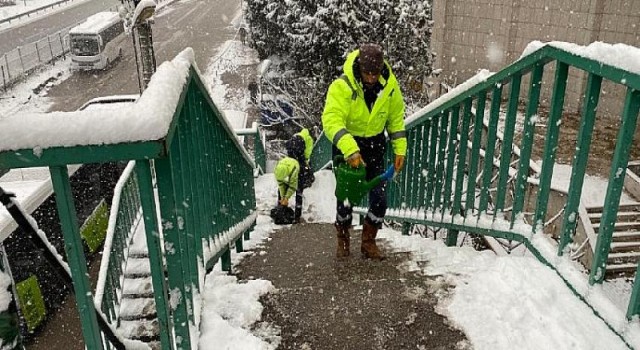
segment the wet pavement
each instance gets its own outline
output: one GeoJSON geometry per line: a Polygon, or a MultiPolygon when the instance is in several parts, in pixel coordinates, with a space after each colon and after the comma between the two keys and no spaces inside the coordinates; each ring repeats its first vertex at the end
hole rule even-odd
{"type": "Polygon", "coordinates": [[[335,258],[335,229],[330,224],[301,224],[273,232],[270,239],[259,249],[267,252],[246,257],[235,271],[240,279],[267,279],[273,283],[277,291],[262,298],[263,307],[262,321],[281,328],[281,342],[278,349],[345,349],[466,349],[468,342],[462,332],[450,326],[447,319],[435,312],[436,299],[429,291],[429,278],[410,272],[404,272],[396,267],[409,258],[407,253],[388,254],[388,258],[380,263],[362,259],[360,255],[360,232],[352,232],[351,255],[347,260],[339,261],[335,258]]]}

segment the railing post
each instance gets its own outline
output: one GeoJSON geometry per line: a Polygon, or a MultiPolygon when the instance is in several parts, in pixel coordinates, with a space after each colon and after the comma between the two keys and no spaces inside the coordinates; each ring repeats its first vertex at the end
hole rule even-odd
{"type": "Polygon", "coordinates": [[[626,315],[627,319],[632,320],[633,316],[640,315],[640,263],[639,263],[636,270],[634,282],[626,315]]]}
{"type": "Polygon", "coordinates": [[[38,46],[38,41],[36,41],[35,44],[36,51],[38,59],[38,63],[42,63],[42,61],[40,53],[38,46]]]}
{"type": "Polygon", "coordinates": [[[168,305],[168,290],[166,280],[164,276],[164,268],[161,241],[159,235],[159,226],[157,221],[155,200],[151,171],[151,164],[149,160],[137,160],[135,171],[138,179],[141,205],[142,205],[147,245],[148,249],[156,309],[158,320],[161,345],[161,349],[174,349],[173,343],[170,338],[171,330],[168,305]]]}
{"type": "Polygon", "coordinates": [[[11,76],[10,69],[7,56],[5,53],[4,57],[5,61],[5,65],[7,68],[7,73],[8,79],[10,82],[11,76]]]}
{"type": "Polygon", "coordinates": [[[64,44],[64,42],[62,38],[61,33],[58,33],[59,40],[61,45],[63,59],[66,59],[65,49],[64,44]]]}
{"type": "MultiPolygon", "coordinates": [[[[469,98],[464,101],[464,107],[462,123],[460,134],[460,141],[458,159],[456,171],[456,180],[451,213],[452,219],[454,220],[456,216],[461,214],[461,206],[465,167],[467,155],[468,143],[468,134],[470,123],[472,116],[472,98],[469,98]]],[[[455,246],[457,243],[458,231],[449,229],[447,234],[446,241],[446,246],[455,246]]]]}
{"type": "Polygon", "coordinates": [[[20,62],[22,70],[23,75],[25,71],[23,58],[21,53],[21,49],[20,45],[17,49],[20,62]]]}
{"type": "Polygon", "coordinates": [[[531,74],[527,109],[525,116],[525,122],[524,129],[522,133],[521,150],[515,189],[515,196],[513,206],[512,216],[509,228],[513,228],[515,222],[523,211],[528,175],[529,177],[530,166],[529,166],[532,150],[537,110],[539,105],[541,87],[542,85],[542,77],[544,70],[544,65],[540,63],[536,63],[531,74]]]}
{"type": "Polygon", "coordinates": [[[578,209],[580,201],[591,141],[592,134],[594,126],[601,87],[602,77],[591,74],[589,74],[588,78],[585,98],[583,106],[581,125],[577,137],[577,143],[573,162],[567,201],[565,209],[558,248],[558,255],[562,255],[565,247],[572,241],[578,219],[578,209]]]}
{"type": "Polygon", "coordinates": [[[604,210],[601,218],[600,227],[589,278],[589,284],[600,283],[604,280],[607,261],[611,243],[613,231],[617,216],[617,212],[619,207],[630,150],[632,145],[635,131],[637,123],[638,113],[640,109],[640,91],[628,88],[622,115],[622,122],[618,131],[616,147],[614,152],[605,199],[603,206],[604,210]]]}
{"type": "Polygon", "coordinates": [[[3,85],[3,90],[6,91],[7,89],[7,82],[6,82],[4,66],[0,66],[0,69],[2,73],[3,85]]]}
{"type": "Polygon", "coordinates": [[[51,179],[56,196],[56,202],[64,239],[65,249],[69,265],[71,271],[77,307],[80,315],[82,332],[87,349],[95,349],[102,350],[103,346],[90,285],[88,278],[88,274],[86,261],[83,250],[83,243],[80,236],[75,208],[73,200],[73,196],[70,185],[68,171],[66,166],[54,166],[50,168],[51,179]]]}
{"type": "Polygon", "coordinates": [[[176,185],[171,166],[171,160],[167,157],[155,161],[158,192],[163,231],[163,237],[165,246],[170,299],[177,301],[171,304],[172,312],[171,324],[173,328],[173,333],[176,339],[181,339],[177,349],[191,349],[190,324],[188,307],[192,300],[187,301],[186,281],[190,281],[190,272],[188,266],[188,255],[183,252],[185,248],[180,236],[184,233],[179,228],[177,208],[177,197],[174,191],[176,185]]]}
{"type": "Polygon", "coordinates": [[[543,157],[536,205],[534,219],[532,227],[534,232],[543,230],[543,226],[547,211],[548,200],[555,161],[556,149],[558,141],[559,127],[563,109],[567,81],[568,73],[568,64],[557,61],[556,72],[551,105],[547,126],[546,142],[543,157]]]}
{"type": "Polygon", "coordinates": [[[484,90],[479,93],[477,101],[476,112],[473,129],[472,149],[470,155],[470,163],[468,171],[468,180],[464,211],[468,214],[472,214],[475,207],[475,200],[476,178],[478,170],[478,165],[480,154],[480,145],[482,136],[484,113],[486,105],[486,90],[484,90]]]}
{"type": "Polygon", "coordinates": [[[510,83],[511,86],[504,130],[504,136],[502,141],[499,165],[500,163],[497,189],[498,188],[496,195],[494,218],[498,218],[500,214],[504,219],[503,211],[505,207],[506,195],[506,191],[509,175],[509,170],[511,166],[511,159],[513,147],[514,132],[517,116],[516,116],[520,92],[522,75],[519,73],[515,73],[510,83]]]}
{"type": "Polygon", "coordinates": [[[55,64],[55,58],[52,47],[50,37],[48,34],[47,39],[48,45],[50,50],[51,60],[52,64],[55,64]]]}
{"type": "Polygon", "coordinates": [[[497,139],[497,131],[499,119],[503,85],[500,84],[493,87],[489,121],[486,145],[483,166],[483,177],[480,191],[480,195],[478,211],[480,215],[484,212],[486,214],[488,207],[488,203],[490,195],[489,190],[493,175],[493,163],[497,139]]]}

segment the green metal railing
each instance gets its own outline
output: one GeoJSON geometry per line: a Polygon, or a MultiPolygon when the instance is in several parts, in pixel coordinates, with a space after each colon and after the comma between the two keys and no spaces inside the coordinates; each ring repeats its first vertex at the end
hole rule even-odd
{"type": "MultiPolygon", "coordinates": [[[[544,224],[550,217],[548,210],[552,178],[560,129],[569,69],[581,71],[587,76],[579,138],[576,145],[570,184],[564,210],[557,252],[561,256],[567,244],[572,242],[576,227],[583,182],[602,81],[606,80],[626,90],[626,98],[621,103],[621,124],[617,140],[599,234],[589,280],[591,284],[603,281],[615,221],[640,104],[640,76],[636,74],[550,46],[545,46],[494,74],[484,73],[436,101],[407,123],[408,149],[406,168],[388,187],[388,205],[387,218],[410,224],[419,224],[448,229],[447,244],[455,244],[458,232],[463,231],[521,242],[540,260],[551,267],[549,256],[545,257],[530,240],[532,234],[542,232],[544,224]],[[545,68],[555,68],[544,146],[542,150],[542,166],[539,178],[530,178],[530,161],[535,148],[534,137],[542,87],[542,78],[545,68]],[[514,155],[513,148],[519,99],[525,100],[524,121],[518,157],[514,155]],[[527,96],[521,96],[522,81],[528,81],[527,96]],[[506,113],[500,110],[506,105],[506,113]],[[504,122],[499,121],[504,113],[504,122]]],[[[640,315],[640,282],[636,276],[627,316],[640,315]]],[[[353,211],[366,214],[366,198],[353,211]]],[[[314,166],[330,160],[324,153],[314,166]]],[[[322,145],[315,148],[327,150],[329,142],[325,137],[322,145]]],[[[386,158],[389,165],[392,156],[390,149],[386,158]]],[[[565,280],[571,289],[576,290],[565,280]]]]}
{"type": "Polygon", "coordinates": [[[256,122],[254,122],[251,128],[247,129],[243,129],[235,130],[236,135],[241,136],[253,136],[251,143],[249,138],[244,138],[244,146],[248,149],[253,148],[254,152],[254,160],[256,168],[259,174],[264,174],[266,171],[266,156],[264,140],[261,131],[256,122]]]}
{"type": "MultiPolygon", "coordinates": [[[[42,149],[35,144],[18,150],[7,150],[0,152],[0,168],[8,169],[26,167],[49,166],[60,218],[68,263],[72,274],[85,344],[88,349],[112,348],[105,343],[96,319],[94,298],[91,290],[66,165],[72,164],[96,163],[129,160],[136,160],[132,175],[123,185],[130,189],[137,185],[138,190],[129,192],[122,198],[130,208],[122,212],[122,223],[128,225],[134,222],[136,201],[140,201],[146,234],[162,349],[195,349],[198,344],[192,344],[192,329],[197,329],[194,301],[202,289],[206,270],[220,259],[224,270],[231,268],[231,248],[235,243],[236,251],[242,251],[242,239],[248,239],[248,231],[255,222],[254,164],[213,102],[195,69],[185,66],[182,59],[172,69],[185,69],[186,81],[176,79],[176,84],[183,84],[167,133],[157,140],[72,146],[53,146],[42,149]],[[157,184],[157,196],[153,192],[157,184]]],[[[111,291],[117,288],[116,271],[101,302],[112,318],[115,302],[111,291]]],[[[155,88],[153,79],[139,100],[153,99],[167,82],[161,79],[155,88]]],[[[161,118],[146,108],[133,108],[135,118],[161,118]]],[[[116,255],[122,254],[120,243],[113,243],[110,252],[116,255]]],[[[165,80],[181,74],[165,75],[165,80]]],[[[119,261],[114,261],[114,269],[119,269],[119,261]]],[[[128,234],[125,227],[118,235],[128,234]]]]}
{"type": "Polygon", "coordinates": [[[121,303],[123,275],[129,253],[130,243],[137,227],[142,219],[141,203],[138,184],[135,174],[135,161],[131,161],[124,170],[114,190],[114,195],[111,206],[110,219],[105,240],[98,283],[96,288],[95,305],[106,315],[109,322],[117,324],[119,320],[119,308],[121,303]]]}

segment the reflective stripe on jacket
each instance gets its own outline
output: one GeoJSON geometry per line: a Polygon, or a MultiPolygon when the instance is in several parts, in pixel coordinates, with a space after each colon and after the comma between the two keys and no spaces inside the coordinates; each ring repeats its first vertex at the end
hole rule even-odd
{"type": "Polygon", "coordinates": [[[361,82],[356,81],[353,71],[354,63],[359,54],[359,50],[355,50],[349,54],[343,67],[344,77],[333,81],[328,90],[326,101],[322,117],[322,121],[324,132],[329,139],[346,157],[360,150],[352,136],[370,137],[380,134],[386,129],[391,141],[395,155],[406,155],[407,143],[405,131],[404,115],[405,107],[402,95],[398,84],[389,64],[385,61],[386,69],[390,72],[387,80],[381,74],[379,81],[384,88],[379,94],[370,113],[367,107],[361,82]]]}
{"type": "Polygon", "coordinates": [[[290,157],[285,157],[278,162],[274,170],[275,178],[277,182],[280,197],[288,199],[295,193],[298,187],[298,179],[300,168],[298,161],[290,157]]]}
{"type": "Polygon", "coordinates": [[[304,128],[301,131],[296,134],[300,136],[304,141],[305,145],[304,156],[306,161],[309,162],[313,147],[313,140],[308,129],[304,128]]]}

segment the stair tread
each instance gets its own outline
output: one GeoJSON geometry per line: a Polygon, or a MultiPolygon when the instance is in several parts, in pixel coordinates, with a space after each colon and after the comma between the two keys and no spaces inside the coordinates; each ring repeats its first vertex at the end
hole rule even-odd
{"type": "Polygon", "coordinates": [[[640,242],[634,241],[631,241],[627,242],[612,242],[610,246],[611,249],[627,247],[631,247],[638,246],[640,247],[640,242]]]}
{"type": "MultiPolygon", "coordinates": [[[[640,212],[640,203],[621,203],[618,210],[621,211],[636,211],[640,212]]],[[[603,208],[602,204],[597,206],[585,206],[585,209],[589,212],[601,212],[603,208]]]]}
{"type": "Polygon", "coordinates": [[[612,237],[617,238],[621,238],[637,236],[640,238],[640,231],[616,231],[618,232],[613,232],[612,237]]]}
{"type": "Polygon", "coordinates": [[[637,264],[635,263],[625,263],[617,264],[611,263],[613,264],[607,264],[607,271],[610,272],[614,272],[622,270],[629,270],[633,269],[633,270],[637,269],[637,264]]]}
{"type": "Polygon", "coordinates": [[[125,319],[148,318],[152,316],[156,313],[156,309],[155,302],[153,298],[128,298],[124,296],[121,302],[120,309],[120,315],[121,319],[125,319]]]}
{"type": "Polygon", "coordinates": [[[608,257],[609,257],[609,259],[623,258],[640,257],[640,251],[633,251],[635,252],[630,252],[614,253],[610,253],[608,257]]]}
{"type": "MultiPolygon", "coordinates": [[[[633,222],[615,222],[614,225],[614,229],[616,229],[628,227],[636,227],[640,228],[640,222],[635,221],[633,222]]],[[[595,228],[600,228],[601,223],[595,223],[591,225],[595,228]]]]}
{"type": "MultiPolygon", "coordinates": [[[[133,251],[140,252],[148,252],[146,238],[146,234],[143,228],[141,227],[140,229],[136,230],[130,249],[133,251]]],[[[142,220],[141,222],[141,226],[144,226],[144,222],[142,220]]]]}
{"type": "Polygon", "coordinates": [[[157,319],[149,320],[141,319],[143,320],[136,320],[132,321],[126,320],[120,322],[120,326],[118,328],[119,332],[125,337],[130,339],[151,338],[155,338],[159,337],[159,325],[157,319]]]}
{"type": "MultiPolygon", "coordinates": [[[[617,216],[618,218],[623,217],[627,217],[640,216],[640,212],[636,211],[618,211],[617,216]]],[[[595,213],[588,213],[588,217],[592,219],[599,219],[602,217],[603,213],[599,212],[595,213]]]]}
{"type": "Polygon", "coordinates": [[[123,295],[135,295],[153,293],[153,288],[151,276],[147,276],[147,277],[131,279],[132,278],[125,279],[123,286],[123,295]]]}
{"type": "Polygon", "coordinates": [[[125,276],[130,275],[150,275],[150,263],[148,258],[129,258],[126,265],[125,276]]]}

